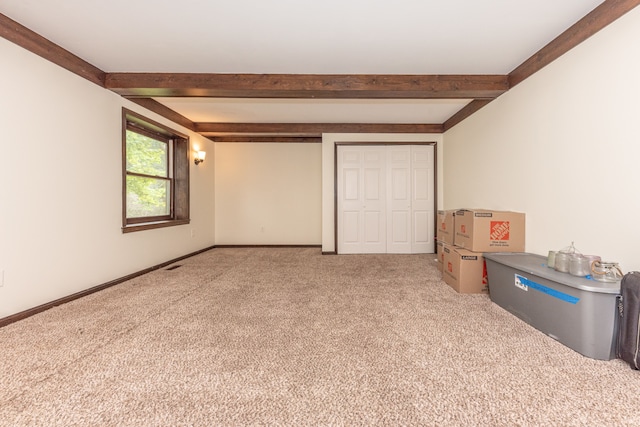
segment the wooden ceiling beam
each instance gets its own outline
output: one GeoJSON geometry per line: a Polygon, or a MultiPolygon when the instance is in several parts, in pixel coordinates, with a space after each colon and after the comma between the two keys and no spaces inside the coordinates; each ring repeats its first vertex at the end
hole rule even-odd
{"type": "Polygon", "coordinates": [[[322,143],[322,136],[258,136],[236,135],[226,135],[224,136],[210,136],[209,139],[215,142],[240,143],[246,142],[251,143],[322,143]]]}
{"type": "Polygon", "coordinates": [[[191,73],[107,73],[105,80],[105,87],[123,96],[130,97],[213,97],[236,98],[322,98],[345,99],[459,99],[475,98],[492,99],[508,91],[508,76],[504,75],[344,75],[278,74],[213,74],[191,73]]]}
{"type": "Polygon", "coordinates": [[[640,5],[640,0],[606,0],[536,53],[515,69],[509,75],[509,86],[513,87],[532,75],[561,56],[622,16],[639,5],[640,5]]]}
{"type": "Polygon", "coordinates": [[[168,119],[190,130],[195,131],[195,126],[194,122],[154,99],[150,98],[131,98],[129,100],[149,110],[158,114],[163,117],[168,119]]]}
{"type": "MultiPolygon", "coordinates": [[[[405,125],[311,124],[307,126],[323,126],[324,132],[440,132],[449,129],[494,99],[532,75],[574,47],[640,4],[640,0],[606,0],[571,27],[507,75],[314,75],[268,74],[107,73],[0,13],[0,36],[96,84],[111,90],[192,130],[201,125],[207,127],[208,123],[194,123],[149,97],[215,97],[260,98],[391,99],[459,99],[470,98],[475,100],[443,124],[405,125]],[[392,129],[393,125],[406,128],[413,126],[415,130],[392,129]],[[388,130],[377,131],[377,126],[381,126],[388,130]]],[[[323,132],[312,132],[316,135],[323,132]]]]}
{"type": "Polygon", "coordinates": [[[468,104],[452,116],[444,122],[443,129],[445,132],[468,117],[492,101],[493,100],[473,100],[468,104]]]}
{"type": "Polygon", "coordinates": [[[273,134],[279,134],[285,136],[298,136],[317,137],[324,133],[443,133],[443,125],[439,124],[391,124],[369,123],[195,123],[195,131],[206,136],[225,136],[225,134],[253,134],[257,136],[273,134]]]}
{"type": "Polygon", "coordinates": [[[11,19],[5,15],[0,14],[0,36],[45,59],[100,86],[104,87],[105,76],[105,72],[96,67],[70,52],[11,19]]]}

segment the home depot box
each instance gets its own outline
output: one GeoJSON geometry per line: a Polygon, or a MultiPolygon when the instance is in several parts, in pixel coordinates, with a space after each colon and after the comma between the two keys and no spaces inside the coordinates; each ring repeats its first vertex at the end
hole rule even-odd
{"type": "Polygon", "coordinates": [[[474,209],[475,210],[463,209],[455,212],[455,228],[454,245],[476,252],[525,252],[525,214],[517,212],[474,209]]]}
{"type": "Polygon", "coordinates": [[[487,282],[486,264],[482,253],[478,253],[454,246],[444,245],[443,250],[444,254],[443,271],[443,277],[445,282],[455,290],[460,293],[482,293],[488,291],[487,282]]]}
{"type": "Polygon", "coordinates": [[[454,218],[456,210],[437,210],[437,231],[436,236],[437,240],[441,241],[448,244],[454,244],[454,218]]]}

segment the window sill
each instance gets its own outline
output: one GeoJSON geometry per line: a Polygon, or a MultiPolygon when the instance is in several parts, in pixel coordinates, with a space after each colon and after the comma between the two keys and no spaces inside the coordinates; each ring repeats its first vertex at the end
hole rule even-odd
{"type": "Polygon", "coordinates": [[[122,227],[122,232],[125,233],[161,228],[176,226],[182,225],[191,223],[189,219],[182,220],[172,220],[152,222],[126,225],[127,226],[122,227]]]}

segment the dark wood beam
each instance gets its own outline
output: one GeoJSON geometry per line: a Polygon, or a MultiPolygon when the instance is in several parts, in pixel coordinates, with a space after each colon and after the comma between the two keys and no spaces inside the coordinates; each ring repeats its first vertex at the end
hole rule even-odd
{"type": "Polygon", "coordinates": [[[468,117],[492,101],[490,100],[473,100],[446,121],[443,126],[443,132],[448,130],[468,117]]]}
{"type": "Polygon", "coordinates": [[[158,114],[163,117],[172,121],[190,130],[195,131],[195,123],[192,121],[166,106],[151,98],[131,98],[129,100],[149,110],[158,114]]]}
{"type": "MultiPolygon", "coordinates": [[[[110,89],[155,112],[192,130],[207,123],[197,124],[148,97],[155,96],[174,97],[179,96],[258,98],[413,99],[454,99],[473,98],[472,102],[442,125],[407,125],[412,126],[427,126],[426,130],[387,130],[390,132],[441,132],[452,127],[512,87],[518,84],[574,47],[640,4],[640,0],[605,0],[604,2],[506,76],[502,75],[300,75],[278,74],[228,74],[106,73],[98,68],[4,15],[0,13],[0,36],[98,85],[110,89]]],[[[333,124],[322,128],[326,132],[385,132],[372,127],[381,126],[390,129],[389,125],[338,125],[333,124]]],[[[304,136],[317,136],[320,132],[314,132],[304,136]]],[[[319,123],[310,126],[324,126],[319,123]]]]}
{"type": "Polygon", "coordinates": [[[101,70],[68,51],[4,15],[0,13],[0,36],[47,60],[100,86],[104,87],[105,77],[105,72],[101,70]]]}
{"type": "Polygon", "coordinates": [[[269,136],[269,134],[279,134],[283,136],[319,136],[323,133],[442,133],[444,127],[440,124],[392,124],[334,123],[200,123],[196,122],[195,131],[209,137],[214,136],[227,136],[224,134],[255,134],[255,136],[269,136]]]}
{"type": "MultiPolygon", "coordinates": [[[[640,4],[640,0],[605,0],[605,1],[553,40],[511,72],[508,76],[509,88],[512,88],[572,49],[640,4]]],[[[450,129],[492,101],[476,99],[446,121],[443,126],[445,131],[450,129]]]]}
{"type": "Polygon", "coordinates": [[[508,78],[504,75],[331,75],[253,74],[126,73],[107,73],[104,86],[126,97],[215,97],[238,98],[325,98],[348,99],[429,99],[443,98],[456,99],[472,98],[491,99],[500,95],[508,90],[508,78]]]}
{"type": "Polygon", "coordinates": [[[322,137],[311,137],[271,136],[257,136],[235,135],[226,135],[224,136],[212,136],[207,138],[215,142],[240,143],[246,142],[253,143],[322,143],[322,137]]]}
{"type": "Polygon", "coordinates": [[[509,75],[509,83],[510,87],[515,86],[570,50],[620,17],[640,4],[640,0],[606,0],[547,45],[515,69],[509,75]]]}

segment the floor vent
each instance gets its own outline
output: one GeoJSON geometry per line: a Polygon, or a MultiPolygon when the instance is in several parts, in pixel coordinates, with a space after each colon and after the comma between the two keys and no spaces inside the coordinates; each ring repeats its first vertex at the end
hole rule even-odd
{"type": "Polygon", "coordinates": [[[176,265],[172,266],[166,269],[167,270],[174,270],[182,266],[180,265],[176,265]]]}

